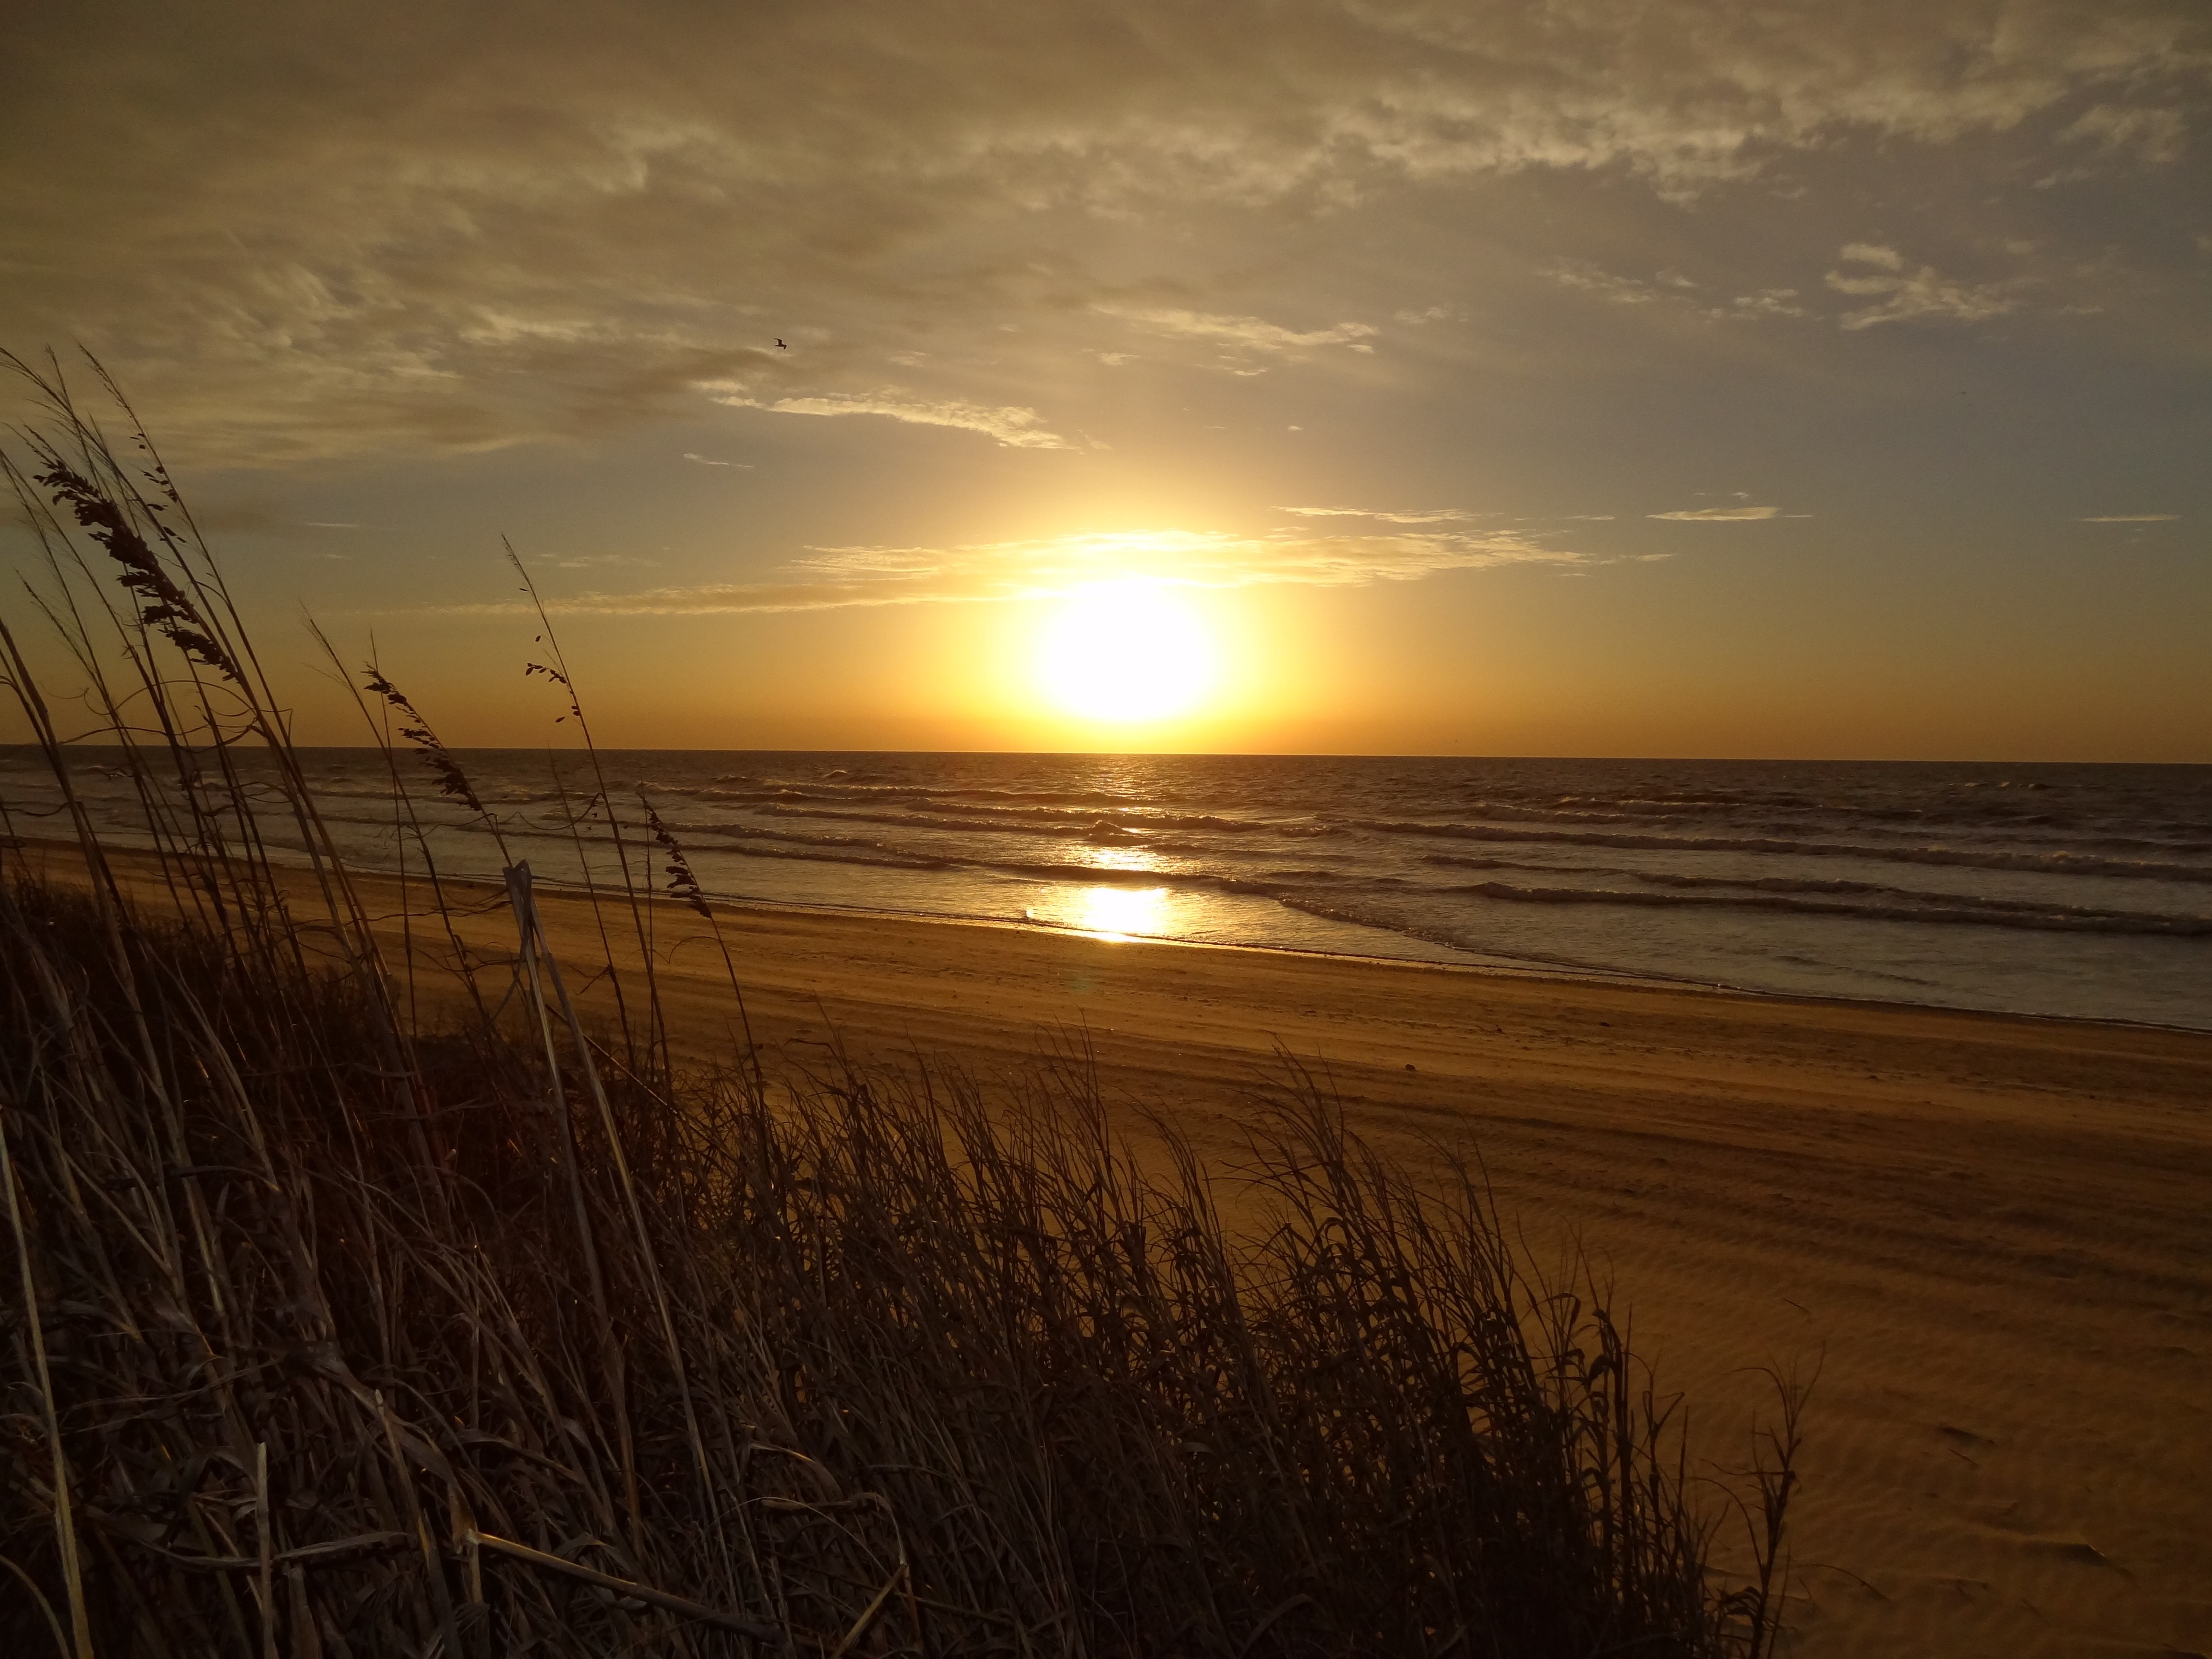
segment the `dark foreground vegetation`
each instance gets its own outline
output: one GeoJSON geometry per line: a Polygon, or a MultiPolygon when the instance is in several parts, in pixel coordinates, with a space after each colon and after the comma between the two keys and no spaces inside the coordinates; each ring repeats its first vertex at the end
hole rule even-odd
{"type": "MultiPolygon", "coordinates": [[[[9,1229],[0,1345],[0,1650],[82,1656],[719,1653],[1129,1656],[1758,1656],[1771,1648],[1789,1433],[1751,1488],[1756,1571],[1722,1583],[1666,1417],[1595,1297],[1534,1280],[1474,1179],[1414,1182],[1364,1152],[1325,1092],[1293,1071],[1261,1107],[1247,1165],[1212,1176],[1174,1141],[1133,1164],[1077,1049],[987,1091],[944,1071],[778,1078],[741,1053],[719,1074],[678,1074],[660,1037],[647,952],[606,1030],[580,1022],[516,877],[517,955],[494,963],[453,954],[449,994],[410,995],[434,949],[389,963],[299,774],[271,692],[151,447],[121,463],[48,376],[55,422],[10,472],[47,545],[43,604],[87,680],[95,740],[123,748],[144,813],[127,857],[76,800],[70,747],[15,635],[0,630],[4,672],[62,793],[59,819],[0,827],[76,842],[66,860],[0,851],[0,1165],[9,1229]],[[1224,1228],[1214,1185],[1229,1180],[1265,1227],[1224,1228]]],[[[595,894],[609,927],[644,927],[653,823],[639,808],[619,889],[595,894]]],[[[367,708],[398,713],[439,786],[475,808],[464,773],[397,690],[372,676],[367,708]]],[[[653,852],[675,899],[707,911],[665,832],[653,852]]],[[[420,868],[428,938],[453,892],[420,868]]],[[[629,810],[604,786],[578,817],[629,810]]]]}

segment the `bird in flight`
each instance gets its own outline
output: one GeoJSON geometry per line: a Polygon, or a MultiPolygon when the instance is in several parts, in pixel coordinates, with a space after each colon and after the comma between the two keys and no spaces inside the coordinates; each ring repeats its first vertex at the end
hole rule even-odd
{"type": "Polygon", "coordinates": [[[776,345],[779,349],[788,349],[784,340],[780,337],[775,342],[776,345]]]}

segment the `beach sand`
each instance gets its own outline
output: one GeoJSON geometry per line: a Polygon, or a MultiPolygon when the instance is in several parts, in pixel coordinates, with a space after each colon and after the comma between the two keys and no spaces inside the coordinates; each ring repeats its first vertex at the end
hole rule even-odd
{"type": "MultiPolygon", "coordinates": [[[[2150,1654],[2212,1649],[2212,1036],[1082,938],[1022,929],[742,909],[726,913],[757,1038],[787,1064],[825,1067],[833,1039],[860,1061],[922,1055],[1001,1074],[1079,1033],[1115,1097],[1164,1109],[1200,1146],[1232,1163],[1250,1089],[1286,1049],[1330,1079],[1362,1134],[1403,1157],[1434,1157],[1431,1140],[1471,1145],[1541,1260],[1578,1237],[1632,1310],[1636,1342],[1692,1408],[1699,1455],[1723,1466],[1747,1457],[1753,1413],[1772,1401],[1761,1366],[1815,1372],[1794,1547],[1803,1591],[1796,1651],[1823,1656],[2150,1654]]],[[[673,1027],[688,1044],[713,1044],[728,1023],[720,959],[693,944],[674,952],[673,1027]]]]}
{"type": "MultiPolygon", "coordinates": [[[[1085,938],[1004,927],[732,907],[721,912],[756,1035],[775,1064],[830,1071],[834,1042],[858,1062],[953,1061],[988,1079],[1079,1037],[1133,1129],[1153,1106],[1226,1170],[1280,1048],[1327,1077],[1359,1133],[1397,1156],[1433,1159],[1437,1143],[1470,1147],[1540,1261],[1579,1240],[1632,1317],[1635,1346],[1691,1410],[1695,1466],[1715,1473],[1747,1459],[1754,1413],[1772,1413],[1768,1368],[1814,1375],[1792,1545],[1799,1590],[1790,1651],[1807,1656],[2170,1654],[2212,1651],[2212,1035],[1085,938]]],[[[735,1023],[722,961],[686,910],[655,904],[656,952],[675,1045],[699,1060],[727,1058],[735,1023]]],[[[546,928],[575,981],[601,958],[599,933],[580,901],[541,892],[546,928]]],[[[488,890],[471,941],[512,951],[512,921],[488,890]]],[[[389,884],[368,884],[372,908],[391,907],[389,884]]]]}

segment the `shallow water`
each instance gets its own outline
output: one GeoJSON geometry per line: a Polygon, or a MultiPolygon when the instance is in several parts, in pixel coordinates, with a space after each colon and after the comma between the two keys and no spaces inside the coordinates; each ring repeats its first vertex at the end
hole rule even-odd
{"type": "MultiPolygon", "coordinates": [[[[641,833],[640,789],[679,840],[708,892],[778,902],[1010,920],[1113,934],[1669,979],[1774,991],[2212,1027],[2212,767],[616,751],[599,757],[626,836],[641,833]]],[[[580,847],[562,800],[586,802],[598,786],[577,757],[505,750],[459,755],[518,855],[550,880],[576,877],[580,847]]],[[[388,866],[400,844],[385,763],[374,751],[322,750],[303,757],[326,813],[353,857],[388,866]]],[[[495,874],[502,858],[489,833],[402,760],[441,869],[495,874]]],[[[143,821],[135,791],[87,754],[82,787],[118,829],[143,821]]],[[[32,756],[0,757],[11,815],[52,808],[32,756]]],[[[603,812],[584,823],[583,851],[603,878],[616,872],[603,812]]]]}

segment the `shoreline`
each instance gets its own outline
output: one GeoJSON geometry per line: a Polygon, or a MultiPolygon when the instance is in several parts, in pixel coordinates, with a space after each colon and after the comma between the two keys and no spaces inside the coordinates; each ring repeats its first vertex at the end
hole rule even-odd
{"type": "MultiPolygon", "coordinates": [[[[1813,1009],[1867,1009],[2075,1026],[2101,1027],[2212,1037],[2212,1024],[2199,1026],[2112,1016],[2072,1014],[1771,989],[1731,983],[1591,968],[1541,967],[1317,950],[1295,946],[1091,931],[1024,919],[748,897],[708,892],[703,896],[712,908],[733,913],[820,916],[1005,931],[1049,938],[1079,939],[1110,945],[1152,946],[1490,977],[1513,981],[1615,987],[1798,1005],[1813,1009]]],[[[534,888],[563,896],[588,898],[582,884],[538,878],[533,872],[534,888]]],[[[501,882],[487,876],[440,876],[441,883],[503,891],[501,882]]],[[[638,895],[655,906],[682,906],[664,893],[638,895]]],[[[396,881],[397,872],[361,867],[356,872],[396,881]]]]}
{"type": "MultiPolygon", "coordinates": [[[[1042,937],[1088,939],[1103,945],[1148,945],[1389,969],[1418,969],[1515,981],[1627,988],[1828,1009],[1883,1010],[1986,1019],[2212,1036],[2212,1024],[2196,1025],[2118,1016],[2062,1013],[1879,997],[1791,991],[1626,970],[1546,965],[1522,967],[1503,962],[1455,962],[1431,957],[1317,950],[1297,946],[1096,932],[1025,919],[752,897],[709,892],[706,902],[731,913],[816,916],[1003,931],[1042,937]]],[[[368,866],[348,866],[349,876],[394,884],[428,884],[428,876],[368,866]]],[[[591,890],[579,881],[538,877],[533,871],[533,885],[544,893],[587,901],[591,890]]],[[[486,875],[440,873],[440,884],[504,892],[501,880],[486,875]]],[[[18,836],[15,844],[22,850],[75,851],[75,839],[18,836]]],[[[680,902],[656,890],[636,895],[656,908],[681,907],[680,902]]],[[[152,851],[117,842],[106,848],[112,853],[152,851]]],[[[602,890],[602,902],[628,903],[627,897],[602,890]]],[[[286,860],[283,867],[304,870],[311,866],[286,860]]]]}

